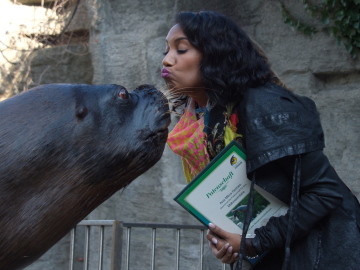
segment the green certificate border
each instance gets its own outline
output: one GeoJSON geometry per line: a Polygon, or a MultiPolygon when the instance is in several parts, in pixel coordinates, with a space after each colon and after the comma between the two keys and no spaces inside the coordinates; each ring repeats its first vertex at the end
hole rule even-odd
{"type": "Polygon", "coordinates": [[[211,222],[208,220],[190,204],[185,200],[188,195],[196,189],[199,184],[203,182],[222,162],[235,152],[237,154],[246,162],[246,150],[238,143],[234,140],[233,140],[203,169],[176,197],[173,199],[206,226],[211,222]]]}

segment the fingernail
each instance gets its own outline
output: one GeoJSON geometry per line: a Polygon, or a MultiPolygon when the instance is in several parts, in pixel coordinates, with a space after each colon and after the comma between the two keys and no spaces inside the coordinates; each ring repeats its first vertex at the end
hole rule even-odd
{"type": "Polygon", "coordinates": [[[229,243],[226,243],[224,247],[226,250],[229,246],[229,243]]]}
{"type": "Polygon", "coordinates": [[[217,244],[217,239],[216,238],[212,238],[212,242],[215,244],[217,244]]]}
{"type": "Polygon", "coordinates": [[[234,253],[234,256],[235,258],[238,257],[238,253],[234,253]]]}
{"type": "Polygon", "coordinates": [[[228,252],[231,253],[232,253],[233,247],[231,245],[228,249],[228,252]]]}
{"type": "Polygon", "coordinates": [[[210,229],[215,229],[215,225],[211,223],[208,224],[210,225],[208,225],[210,229]]]}

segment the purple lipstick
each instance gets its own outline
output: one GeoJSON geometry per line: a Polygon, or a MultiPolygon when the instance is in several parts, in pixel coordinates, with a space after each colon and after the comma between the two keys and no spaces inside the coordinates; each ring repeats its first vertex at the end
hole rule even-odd
{"type": "Polygon", "coordinates": [[[161,71],[161,76],[164,78],[170,75],[170,71],[169,71],[165,68],[164,67],[161,71]]]}

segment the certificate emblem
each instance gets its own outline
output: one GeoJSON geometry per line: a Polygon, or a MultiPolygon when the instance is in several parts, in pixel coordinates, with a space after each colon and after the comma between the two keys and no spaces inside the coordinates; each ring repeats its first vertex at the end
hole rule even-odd
{"type": "Polygon", "coordinates": [[[233,155],[230,160],[230,163],[233,167],[236,163],[237,161],[237,158],[233,155]]]}
{"type": "Polygon", "coordinates": [[[233,154],[230,160],[230,163],[235,169],[239,167],[242,163],[243,162],[239,160],[239,162],[236,156],[235,158],[235,154],[234,156],[233,154]]]}

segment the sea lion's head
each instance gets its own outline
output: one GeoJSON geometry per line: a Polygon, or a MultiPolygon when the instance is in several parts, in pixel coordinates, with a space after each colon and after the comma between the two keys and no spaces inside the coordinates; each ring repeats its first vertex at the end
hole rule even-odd
{"type": "Polygon", "coordinates": [[[83,138],[74,145],[78,150],[80,163],[92,169],[84,170],[90,182],[109,181],[116,185],[121,181],[122,185],[127,184],[133,179],[143,173],[155,164],[161,157],[167,138],[170,119],[167,101],[160,92],[150,85],[144,85],[140,86],[130,93],[124,87],[116,85],[107,86],[105,95],[100,93],[101,89],[92,91],[79,89],[75,95],[76,104],[75,109],[75,115],[77,119],[75,131],[78,137],[83,138]],[[92,147],[88,147],[89,143],[92,147]]]}
{"type": "Polygon", "coordinates": [[[0,102],[0,200],[0,225],[2,232],[0,236],[0,269],[11,269],[24,267],[38,258],[59,240],[96,207],[118,190],[124,187],[155,164],[161,157],[166,141],[170,119],[167,101],[160,92],[150,85],[142,85],[130,93],[121,85],[93,85],[51,84],[37,87],[4,101],[0,102]]]}

